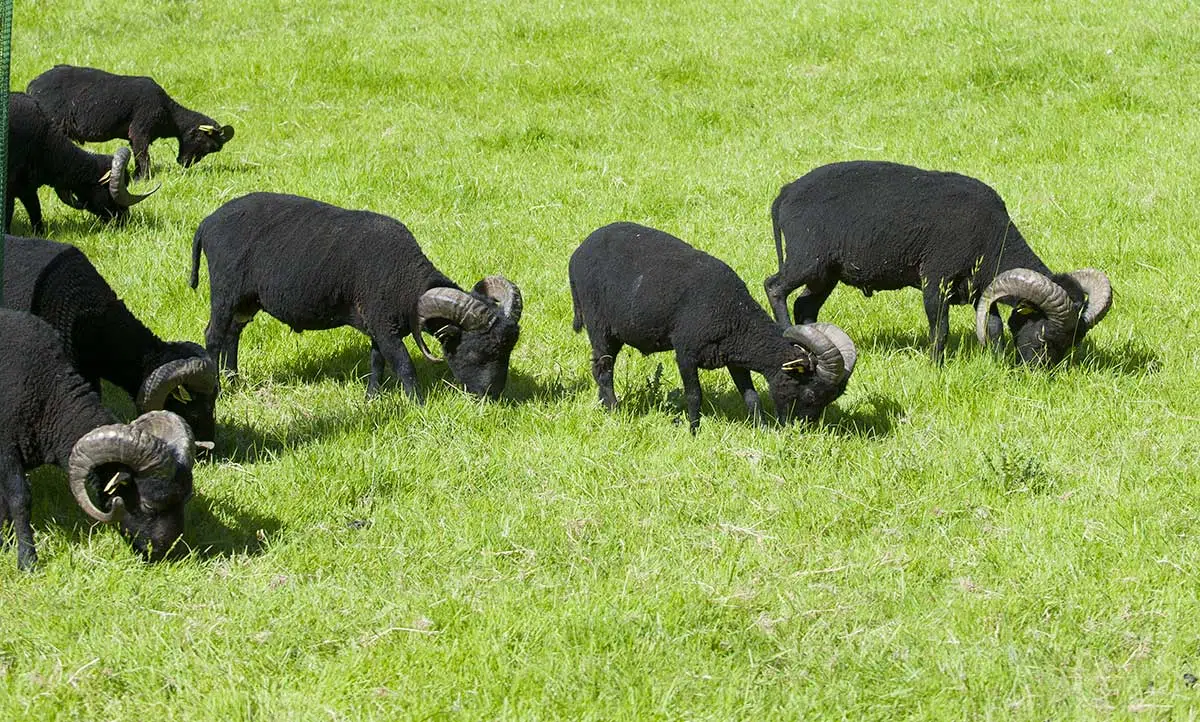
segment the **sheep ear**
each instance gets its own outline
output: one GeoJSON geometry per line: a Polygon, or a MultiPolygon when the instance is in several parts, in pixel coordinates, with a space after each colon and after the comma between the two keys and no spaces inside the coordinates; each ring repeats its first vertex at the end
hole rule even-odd
{"type": "Polygon", "coordinates": [[[229,125],[225,125],[220,128],[220,135],[223,143],[227,142],[234,137],[234,130],[233,126],[229,125]]]}

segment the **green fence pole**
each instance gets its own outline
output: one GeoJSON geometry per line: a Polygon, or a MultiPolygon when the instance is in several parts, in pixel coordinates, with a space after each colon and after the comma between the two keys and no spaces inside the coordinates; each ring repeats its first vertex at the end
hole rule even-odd
{"type": "MultiPolygon", "coordinates": [[[[13,0],[0,0],[0,79],[3,83],[0,87],[0,169],[4,169],[0,176],[0,198],[7,197],[7,176],[9,148],[9,95],[11,72],[11,49],[13,10],[13,0]]],[[[5,243],[0,242],[0,305],[3,301],[4,255],[5,243]]]]}

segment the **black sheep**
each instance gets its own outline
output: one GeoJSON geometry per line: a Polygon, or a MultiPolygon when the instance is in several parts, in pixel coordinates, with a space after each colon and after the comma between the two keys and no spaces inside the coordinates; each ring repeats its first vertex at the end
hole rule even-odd
{"type": "Polygon", "coordinates": [[[852,341],[833,324],[794,326],[781,330],[749,293],[744,283],[728,265],[664,232],[631,223],[614,223],[592,232],[571,256],[569,270],[576,333],[586,326],[592,349],[592,369],[602,403],[611,410],[617,403],[612,384],[615,359],[623,345],[630,345],[645,354],[674,350],[686,396],[690,429],[694,434],[699,425],[701,398],[698,370],[727,367],[753,419],[759,421],[759,400],[750,375],[751,370],[766,377],[779,421],[786,423],[794,418],[815,422],[825,407],[843,393],[857,358],[852,341]]]}
{"type": "Polygon", "coordinates": [[[861,289],[867,297],[875,291],[914,287],[922,289],[931,338],[933,359],[941,364],[948,331],[948,305],[977,304],[977,333],[981,343],[999,347],[1004,325],[995,306],[999,301],[1016,306],[1008,322],[1021,363],[1055,364],[1105,315],[1111,303],[1111,287],[1105,274],[1090,268],[1068,274],[1053,274],[1034,253],[1014,225],[1001,198],[990,186],[967,176],[878,161],[851,161],[821,166],[782,188],[771,209],[779,271],[763,283],[778,323],[788,323],[787,296],[801,284],[807,287],[795,301],[793,319],[798,323],[814,322],[821,306],[839,281],[861,289]]]}
{"type": "Polygon", "coordinates": [[[127,424],[116,423],[91,385],[74,369],[55,330],[41,319],[25,313],[0,308],[0,424],[0,523],[9,522],[16,533],[18,566],[28,570],[37,560],[31,525],[31,488],[25,473],[46,464],[55,464],[67,470],[70,489],[82,509],[92,518],[104,523],[117,523],[131,545],[149,561],[163,558],[183,533],[185,505],[193,490],[194,441],[186,422],[167,411],[150,412],[127,424]]]}
{"type": "Polygon", "coordinates": [[[5,236],[3,305],[8,308],[28,312],[45,319],[62,335],[66,352],[77,370],[98,392],[101,378],[125,390],[135,400],[139,413],[159,409],[171,410],[183,417],[204,443],[214,439],[214,409],[218,388],[216,366],[202,347],[192,342],[164,342],[136,318],[79,248],[49,240],[5,236]]]}
{"type": "Polygon", "coordinates": [[[221,126],[212,118],[184,107],[172,99],[157,82],[148,77],[118,75],[92,68],[58,65],[33,79],[26,91],[36,99],[70,139],[80,142],[93,142],[127,138],[133,149],[136,171],[135,178],[145,178],[150,172],[149,145],[156,139],[174,137],[179,141],[178,163],[185,168],[197,162],[206,155],[219,151],[235,135],[232,125],[221,126]]]}
{"type": "Polygon", "coordinates": [[[511,352],[518,339],[522,300],[519,288],[501,276],[487,276],[468,294],[433,266],[403,223],[373,212],[348,210],[311,199],[282,194],[254,193],[228,202],[202,221],[194,236],[190,285],[196,289],[201,251],[208,255],[211,313],[205,345],[225,370],[236,373],[239,334],[260,309],[297,331],[326,329],[349,325],[366,334],[372,340],[368,394],[376,393],[387,361],[409,395],[417,399],[416,374],[402,338],[410,333],[425,357],[435,361],[421,337],[422,330],[439,338],[452,374],[470,393],[498,398],[505,385],[511,352]]]}
{"type": "Polygon", "coordinates": [[[105,221],[124,217],[130,207],[149,196],[130,193],[127,187],[129,148],[119,148],[114,155],[92,154],[76,146],[52,123],[34,100],[23,93],[11,93],[9,103],[9,150],[5,204],[5,231],[10,230],[16,199],[20,199],[25,207],[34,233],[41,234],[45,231],[37,190],[42,186],[50,185],[62,201],[77,209],[87,210],[105,221]]]}

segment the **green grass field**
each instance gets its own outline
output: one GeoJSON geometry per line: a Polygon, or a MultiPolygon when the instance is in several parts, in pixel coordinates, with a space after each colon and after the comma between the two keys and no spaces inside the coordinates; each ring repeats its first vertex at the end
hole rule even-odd
{"type": "MultiPolygon", "coordinates": [[[[429,401],[416,407],[396,389],[365,401],[368,341],[351,329],[297,334],[262,314],[243,335],[240,383],[221,397],[218,459],[198,466],[184,560],[144,566],[113,530],[89,524],[56,468],[33,474],[39,569],[21,574],[10,546],[0,558],[0,719],[278,720],[439,719],[1194,719],[1200,712],[1200,636],[1198,291],[1200,9],[1184,2],[736,3],[307,2],[288,0],[17,2],[12,87],[61,61],[156,77],[176,99],[238,129],[225,151],[184,172],[171,139],[151,147],[164,188],[120,228],[99,225],[42,190],[50,237],[82,246],[130,307],[162,337],[201,340],[208,315],[206,274],[197,293],[186,287],[192,231],[219,204],[253,190],[292,192],[404,220],[435,264],[462,285],[499,271],[522,286],[526,309],[504,402],[486,405],[452,387],[446,369],[415,359],[429,401]],[[776,270],[768,209],[780,186],[824,162],[871,157],[970,174],[997,188],[1033,248],[1053,269],[1104,268],[1116,289],[1113,309],[1065,366],[1050,373],[1018,369],[976,347],[970,309],[953,309],[946,367],[932,366],[919,291],[864,296],[842,286],[822,311],[855,339],[861,358],[849,388],[816,429],[751,427],[727,373],[706,371],[702,430],[688,435],[673,357],[623,353],[615,371],[623,408],[608,415],[597,404],[586,336],[572,334],[566,259],[590,230],[617,219],[657,226],[729,262],[763,303],[762,279],[776,270]]],[[[21,208],[12,231],[29,233],[21,208]]]]}

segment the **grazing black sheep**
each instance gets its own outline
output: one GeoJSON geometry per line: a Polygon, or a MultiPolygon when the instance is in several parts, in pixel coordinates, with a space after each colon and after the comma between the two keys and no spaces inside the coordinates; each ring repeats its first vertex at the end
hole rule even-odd
{"type": "Polygon", "coordinates": [[[49,119],[33,99],[23,93],[11,93],[9,103],[9,152],[5,201],[5,231],[10,230],[16,199],[20,199],[25,207],[34,233],[41,234],[45,231],[37,190],[43,185],[51,186],[63,202],[77,209],[87,210],[105,221],[124,217],[130,207],[149,196],[130,193],[127,187],[129,149],[122,147],[112,156],[88,153],[72,143],[49,119]]]}
{"type": "Polygon", "coordinates": [[[228,202],[202,221],[194,236],[190,285],[196,289],[201,251],[208,256],[211,314],[205,337],[208,350],[228,372],[236,372],[239,334],[260,309],[299,332],[351,325],[371,339],[371,366],[367,394],[376,393],[387,361],[409,395],[417,399],[416,374],[402,338],[410,332],[425,357],[435,361],[421,337],[422,330],[439,338],[452,374],[470,393],[498,398],[505,385],[511,352],[518,339],[522,300],[519,288],[501,276],[487,276],[468,294],[433,266],[403,223],[373,212],[348,210],[314,200],[290,195],[257,192],[228,202]]]}
{"type": "Polygon", "coordinates": [[[5,236],[3,305],[8,308],[28,312],[44,319],[61,334],[67,354],[75,368],[98,392],[101,378],[124,389],[135,400],[139,413],[159,409],[171,410],[184,418],[202,442],[212,442],[215,434],[214,415],[218,384],[216,365],[200,345],[189,342],[164,342],[140,322],[128,309],[80,249],[70,245],[40,239],[5,236]]]}
{"type": "Polygon", "coordinates": [[[31,525],[31,491],[26,472],[46,464],[56,464],[67,470],[70,488],[81,508],[92,518],[104,523],[117,523],[131,545],[149,561],[163,558],[183,533],[185,505],[193,491],[194,440],[186,423],[174,414],[162,410],[144,414],[129,424],[116,423],[91,385],[73,368],[56,331],[39,318],[20,312],[0,308],[0,424],[0,522],[8,521],[15,530],[19,568],[29,569],[37,560],[31,525]]]}
{"type": "Polygon", "coordinates": [[[814,422],[825,407],[843,393],[857,358],[852,341],[833,324],[794,326],[781,330],[753,299],[742,281],[728,265],[664,232],[631,223],[614,223],[592,232],[574,252],[568,264],[576,333],[586,326],[592,349],[592,368],[602,402],[610,409],[617,403],[612,384],[615,359],[623,345],[629,345],[646,354],[674,349],[687,400],[690,429],[694,434],[699,425],[701,392],[697,370],[727,367],[753,419],[759,421],[759,401],[749,371],[757,372],[767,379],[778,419],[786,424],[792,417],[814,422]]]}
{"type": "Polygon", "coordinates": [[[839,281],[861,289],[867,297],[875,291],[914,287],[922,289],[931,338],[933,360],[942,363],[948,330],[948,305],[977,304],[977,332],[981,343],[998,349],[1004,326],[995,305],[999,302],[1015,305],[1009,324],[1021,363],[1056,364],[1106,313],[1113,297],[1105,274],[1091,268],[1067,274],[1053,274],[1034,253],[1014,225],[1000,196],[983,182],[966,176],[880,161],[851,161],[821,166],[782,188],[771,209],[779,271],[763,283],[778,323],[788,323],[787,296],[801,285],[807,286],[793,304],[796,323],[814,322],[821,306],[839,281]]]}
{"type": "Polygon", "coordinates": [[[58,65],[33,79],[27,87],[28,94],[34,97],[71,140],[82,142],[128,139],[133,149],[137,178],[145,178],[150,172],[149,146],[155,139],[175,137],[179,143],[178,163],[185,168],[197,162],[206,155],[219,151],[235,135],[232,125],[221,126],[212,118],[184,107],[172,99],[157,82],[148,77],[118,75],[92,68],[58,65]]]}

